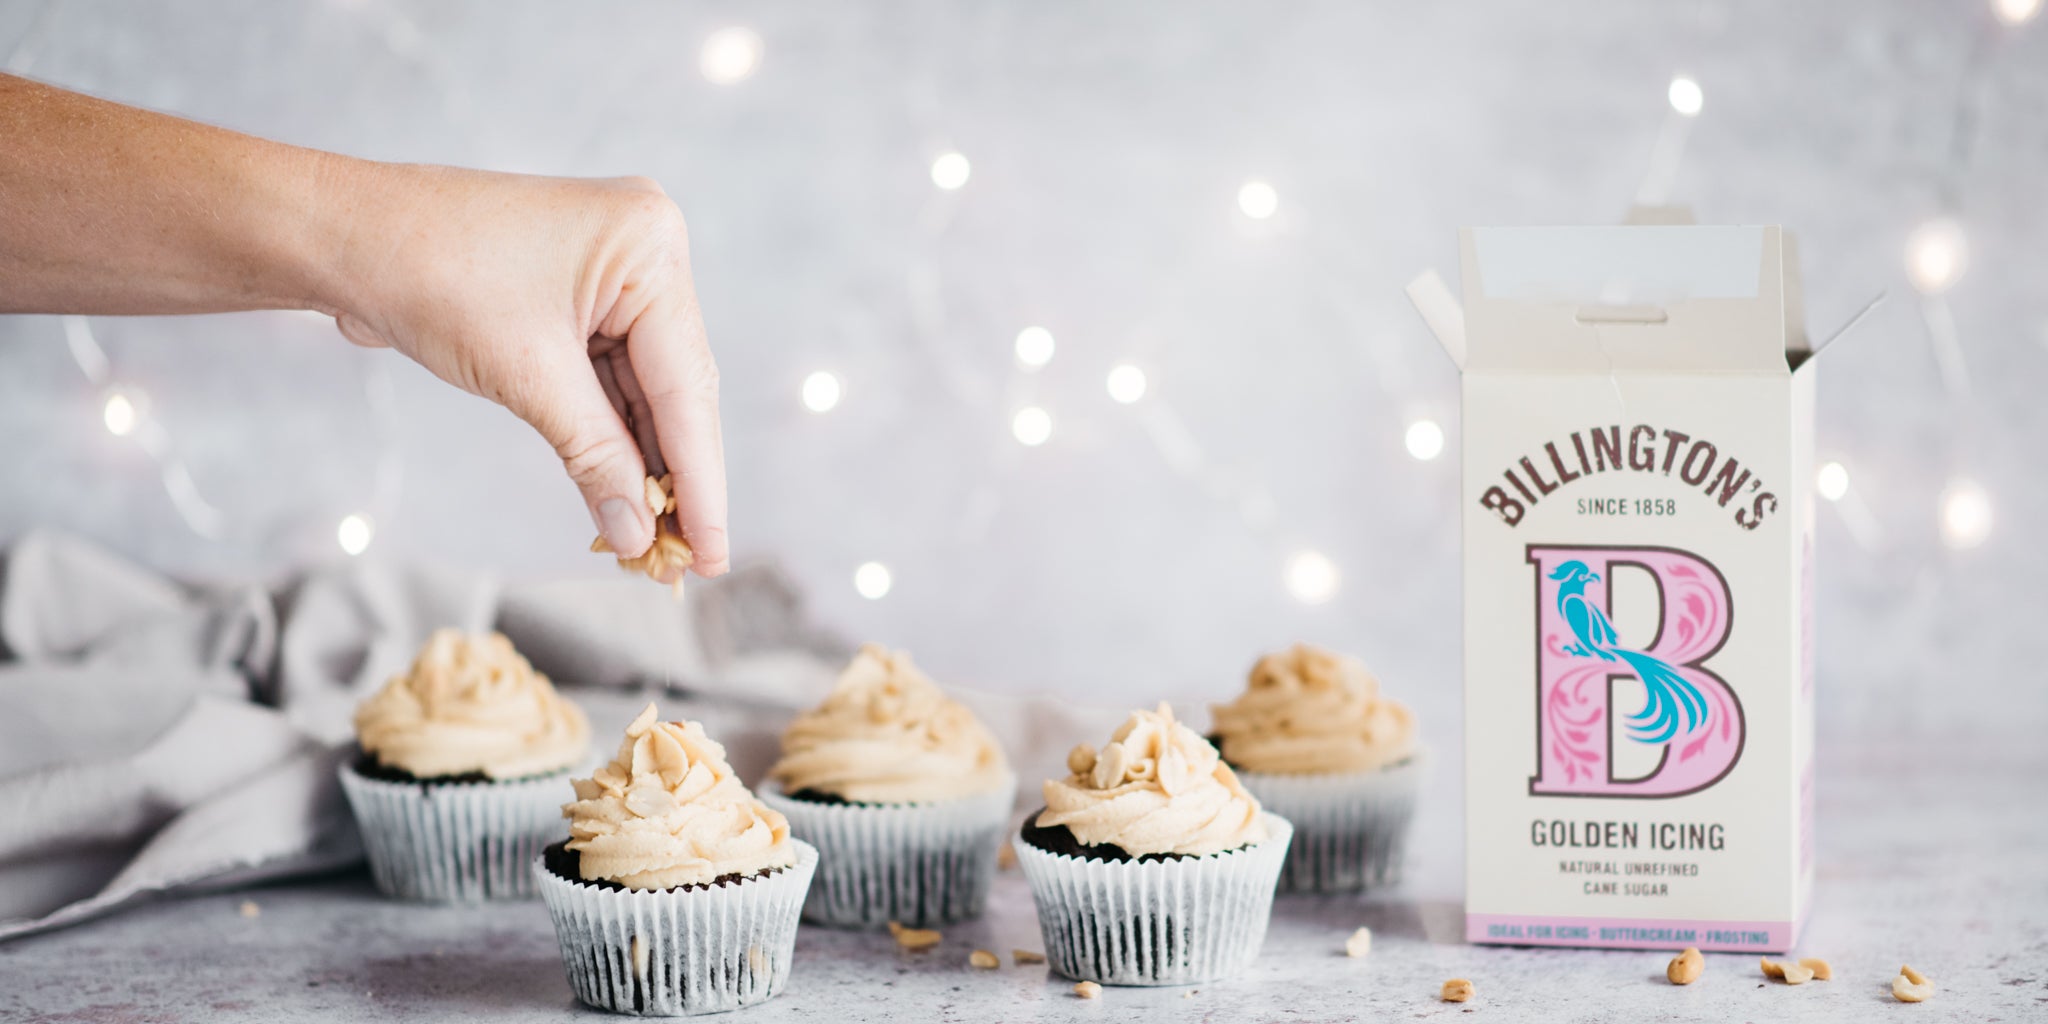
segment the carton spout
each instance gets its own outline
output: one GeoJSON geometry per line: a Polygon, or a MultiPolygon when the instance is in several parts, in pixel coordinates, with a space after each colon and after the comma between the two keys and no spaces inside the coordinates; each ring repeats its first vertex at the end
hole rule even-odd
{"type": "Polygon", "coordinates": [[[1433,270],[1425,270],[1406,286],[1406,293],[1428,327],[1457,367],[1462,371],[1466,368],[1466,348],[1464,314],[1458,300],[1452,295],[1443,279],[1433,270]]]}

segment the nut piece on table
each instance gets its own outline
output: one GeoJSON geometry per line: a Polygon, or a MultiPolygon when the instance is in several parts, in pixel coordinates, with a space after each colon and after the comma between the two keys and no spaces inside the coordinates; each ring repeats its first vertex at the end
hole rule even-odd
{"type": "Polygon", "coordinates": [[[1460,1003],[1468,1001],[1475,995],[1475,987],[1470,980],[1459,978],[1445,981],[1440,992],[1440,1000],[1446,1002],[1455,1002],[1460,1003]]]}
{"type": "Polygon", "coordinates": [[[1359,927],[1346,940],[1344,946],[1345,954],[1351,958],[1363,958],[1370,953],[1372,936],[1369,927],[1359,927]]]}
{"type": "Polygon", "coordinates": [[[1765,958],[1760,958],[1761,970],[1765,977],[1779,979],[1790,985],[1797,985],[1805,983],[1815,977],[1815,971],[1796,962],[1775,962],[1765,958]]]}
{"type": "Polygon", "coordinates": [[[972,967],[980,969],[995,969],[1000,966],[1000,962],[996,955],[988,950],[976,949],[970,955],[969,962],[972,967]]]}
{"type": "Polygon", "coordinates": [[[1934,989],[1932,982],[1919,972],[1909,966],[1901,966],[1899,974],[1892,979],[1891,990],[1894,997],[1901,1002],[1917,1003],[1932,997],[1934,989]]]}
{"type": "Polygon", "coordinates": [[[1013,949],[1012,953],[1013,961],[1016,965],[1021,966],[1029,964],[1042,964],[1046,962],[1046,958],[1043,953],[1021,949],[1013,949]]]}
{"type": "Polygon", "coordinates": [[[895,921],[890,921],[887,926],[900,948],[913,951],[928,949],[938,944],[942,939],[942,935],[939,931],[931,929],[908,928],[895,921]]]}
{"type": "Polygon", "coordinates": [[[1101,986],[1095,982],[1085,980],[1076,983],[1073,989],[1075,995],[1082,999],[1097,999],[1101,996],[1102,990],[1101,986]]]}
{"type": "Polygon", "coordinates": [[[1700,978],[1704,969],[1704,957],[1697,948],[1689,947],[1672,959],[1667,967],[1667,978],[1672,984],[1679,985],[1691,984],[1700,978]]]}
{"type": "Polygon", "coordinates": [[[1829,981],[1833,980],[1831,966],[1824,959],[1812,957],[1798,959],[1798,964],[1812,972],[1812,977],[1816,980],[1829,981]]]}
{"type": "MultiPolygon", "coordinates": [[[[676,504],[673,494],[673,474],[656,479],[650,476],[645,481],[645,501],[654,518],[656,536],[648,550],[639,556],[620,556],[617,560],[621,569],[645,574],[657,580],[669,569],[679,574],[674,587],[681,593],[680,573],[694,562],[694,553],[680,535],[673,519],[676,504]]],[[[601,535],[591,543],[590,551],[597,553],[612,553],[609,545],[601,535]]]]}

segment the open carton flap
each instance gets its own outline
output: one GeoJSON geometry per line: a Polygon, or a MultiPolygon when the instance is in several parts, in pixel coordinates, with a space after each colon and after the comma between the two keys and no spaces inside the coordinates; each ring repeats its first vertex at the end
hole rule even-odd
{"type": "Polygon", "coordinates": [[[1657,226],[1481,228],[1460,231],[1464,301],[1462,367],[1469,371],[1579,372],[1718,372],[1787,375],[1803,357],[1807,344],[1803,329],[1791,321],[1799,312],[1796,260],[1788,259],[1787,241],[1777,226],[1657,226]]]}

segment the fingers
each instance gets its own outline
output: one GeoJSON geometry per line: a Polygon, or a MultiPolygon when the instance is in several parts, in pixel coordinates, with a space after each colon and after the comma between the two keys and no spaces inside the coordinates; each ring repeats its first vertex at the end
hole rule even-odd
{"type": "Polygon", "coordinates": [[[722,574],[729,566],[727,535],[727,492],[719,417],[718,376],[694,295],[685,273],[676,288],[655,298],[632,324],[627,337],[632,374],[620,376],[621,391],[631,387],[626,377],[634,378],[651,414],[658,446],[674,479],[678,522],[696,557],[692,569],[705,577],[722,574]]]}
{"type": "Polygon", "coordinates": [[[568,474],[581,491],[596,528],[613,551],[631,557],[645,552],[653,543],[654,527],[645,497],[645,470],[639,447],[592,364],[573,354],[550,372],[542,409],[518,410],[543,434],[563,461],[568,474]]]}

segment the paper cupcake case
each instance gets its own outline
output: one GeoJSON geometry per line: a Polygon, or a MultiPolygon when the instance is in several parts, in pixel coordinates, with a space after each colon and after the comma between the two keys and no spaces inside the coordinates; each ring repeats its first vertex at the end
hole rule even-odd
{"type": "Polygon", "coordinates": [[[1195,984],[1224,977],[1242,970],[1256,958],[1267,929],[1275,888],[1295,828],[1284,818],[1271,812],[1261,814],[1270,837],[1252,846],[1208,856],[1148,861],[1098,861],[1049,852],[1017,839],[1018,860],[1032,888],[1049,965],[1063,976],[1106,984],[1148,986],[1195,984]]]}
{"type": "Polygon", "coordinates": [[[1295,834],[1279,883],[1282,892],[1344,892],[1392,885],[1399,880],[1406,850],[1406,841],[1423,769],[1423,755],[1419,752],[1399,764],[1371,772],[1334,775],[1278,775],[1239,771],[1236,777],[1264,808],[1283,816],[1294,824],[1295,834]]]}
{"type": "Polygon", "coordinates": [[[808,921],[839,926],[878,927],[892,921],[915,926],[940,925],[978,917],[983,911],[996,868],[995,857],[1006,833],[1015,787],[1014,777],[1006,777],[1004,784],[986,794],[926,804],[827,804],[789,798],[771,784],[760,787],[758,797],[789,820],[792,834],[816,846],[821,862],[802,915],[808,921]]]}
{"type": "Polygon", "coordinates": [[[466,783],[396,782],[365,777],[344,764],[338,774],[357,821],[376,885],[385,894],[406,900],[460,902],[533,897],[536,893],[529,864],[562,829],[561,807],[574,798],[568,769],[524,780],[466,783]]]}
{"type": "Polygon", "coordinates": [[[800,912],[820,859],[817,849],[795,840],[798,858],[794,865],[743,880],[700,888],[648,891],[610,889],[556,875],[537,857],[528,865],[553,920],[570,987],[584,1004],[617,1013],[646,1016],[679,1016],[723,1012],[765,1001],[782,990],[789,976],[800,912]]]}

